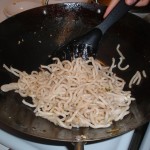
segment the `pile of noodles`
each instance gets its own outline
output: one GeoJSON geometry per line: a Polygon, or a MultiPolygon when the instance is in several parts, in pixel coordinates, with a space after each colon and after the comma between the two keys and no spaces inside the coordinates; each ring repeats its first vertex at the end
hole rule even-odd
{"type": "Polygon", "coordinates": [[[58,58],[54,58],[57,63],[46,66],[42,65],[39,72],[33,71],[29,74],[20,71],[11,67],[12,68],[8,68],[5,64],[4,66],[7,70],[11,72],[19,78],[17,83],[12,83],[5,85],[1,86],[1,90],[5,92],[13,90],[18,93],[23,97],[31,96],[33,103],[31,104],[24,100],[22,102],[30,107],[35,107],[34,111],[35,115],[46,119],[53,123],[62,127],[70,129],[73,127],[81,127],[102,128],[107,127],[111,125],[113,121],[117,121],[123,119],[123,117],[129,113],[129,109],[131,101],[135,99],[131,97],[131,92],[123,90],[125,84],[124,80],[118,77],[112,72],[113,66],[109,66],[111,67],[101,65],[99,61],[95,60],[91,57],[86,61],[81,58],[77,58],[71,62],[66,60],[61,62],[58,58]]]}

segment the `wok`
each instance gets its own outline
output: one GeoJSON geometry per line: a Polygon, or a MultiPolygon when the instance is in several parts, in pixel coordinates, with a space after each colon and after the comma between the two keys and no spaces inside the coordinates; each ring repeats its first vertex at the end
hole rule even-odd
{"type": "MultiPolygon", "coordinates": [[[[54,141],[72,142],[77,144],[75,148],[79,148],[84,142],[100,140],[105,140],[125,133],[142,125],[150,120],[150,45],[149,41],[150,37],[150,24],[135,16],[129,13],[110,28],[103,37],[99,45],[99,50],[97,54],[97,58],[107,65],[111,65],[112,57],[115,57],[117,62],[119,61],[119,56],[116,50],[117,43],[121,45],[121,50],[126,59],[125,60],[124,65],[128,64],[131,66],[125,71],[120,71],[117,69],[114,70],[118,76],[122,77],[127,82],[125,90],[128,90],[128,83],[137,70],[141,71],[145,70],[148,78],[142,78],[141,84],[139,86],[135,86],[131,89],[133,97],[137,100],[132,102],[129,115],[128,115],[122,120],[113,123],[110,127],[102,129],[82,128],[74,128],[70,130],[59,127],[42,118],[35,116],[32,109],[21,103],[22,98],[17,94],[11,91],[7,93],[0,92],[0,127],[5,130],[23,138],[47,142],[54,141]],[[83,134],[87,138],[82,138],[83,134]]],[[[10,65],[20,70],[30,72],[33,70],[38,70],[39,64],[46,64],[49,56],[54,50],[58,49],[61,45],[86,32],[101,22],[105,7],[97,4],[73,3],[65,3],[61,4],[57,4],[39,7],[19,14],[4,21],[0,24],[0,85],[18,80],[14,76],[6,71],[2,66],[4,63],[9,66],[10,65]]]]}

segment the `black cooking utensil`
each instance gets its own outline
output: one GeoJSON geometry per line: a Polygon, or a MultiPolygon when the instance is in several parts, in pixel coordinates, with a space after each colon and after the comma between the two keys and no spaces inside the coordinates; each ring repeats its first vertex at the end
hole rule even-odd
{"type": "Polygon", "coordinates": [[[56,57],[60,58],[60,60],[71,60],[75,58],[81,57],[84,59],[88,59],[89,55],[90,56],[96,57],[95,56],[97,52],[99,42],[101,39],[104,33],[116,22],[128,12],[137,2],[131,5],[127,5],[125,2],[125,0],[120,0],[116,6],[115,7],[101,23],[87,33],[82,36],[75,39],[71,41],[67,44],[63,46],[59,49],[54,52],[51,58],[56,57]]]}

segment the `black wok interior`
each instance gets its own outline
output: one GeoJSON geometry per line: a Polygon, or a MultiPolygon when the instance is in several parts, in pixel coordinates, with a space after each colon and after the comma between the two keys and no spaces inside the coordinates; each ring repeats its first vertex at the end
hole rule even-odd
{"type": "MultiPolygon", "coordinates": [[[[131,78],[138,69],[141,73],[145,69],[148,78],[142,78],[141,84],[139,86],[135,86],[131,89],[133,96],[137,99],[131,105],[130,114],[126,116],[122,121],[114,122],[111,127],[103,129],[81,128],[74,128],[71,130],[65,129],[57,126],[44,119],[35,116],[32,109],[21,103],[22,97],[12,91],[6,93],[0,92],[0,127],[5,130],[21,136],[36,139],[76,142],[76,136],[80,135],[84,135],[88,138],[84,140],[86,141],[102,140],[114,137],[123,134],[142,125],[150,120],[150,24],[131,14],[126,14],[121,20],[111,27],[103,37],[100,43],[97,58],[107,65],[111,65],[113,56],[119,63],[119,56],[116,50],[116,47],[119,43],[121,51],[126,58],[123,65],[129,64],[131,66],[125,71],[119,71],[119,69],[115,69],[116,74],[124,79],[128,83],[124,90],[129,90],[128,85],[131,78]],[[114,128],[116,132],[111,132],[114,128]]],[[[66,3],[64,4],[59,4],[44,6],[23,12],[0,23],[0,86],[7,83],[18,80],[15,76],[9,73],[3,68],[3,64],[10,65],[20,70],[30,72],[33,70],[38,70],[39,65],[47,63],[48,58],[54,50],[58,49],[61,45],[78,36],[88,31],[101,22],[105,7],[95,4],[73,3],[66,3]]]]}

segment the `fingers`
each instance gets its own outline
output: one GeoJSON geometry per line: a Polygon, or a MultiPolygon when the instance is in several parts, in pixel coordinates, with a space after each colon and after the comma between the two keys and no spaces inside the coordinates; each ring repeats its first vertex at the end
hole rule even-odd
{"type": "Polygon", "coordinates": [[[137,1],[138,0],[125,0],[125,1],[127,5],[131,5],[137,1]]]}
{"type": "MultiPolygon", "coordinates": [[[[138,6],[146,6],[150,1],[150,0],[141,0],[135,5],[138,6]]],[[[126,4],[131,5],[137,1],[138,0],[125,0],[126,4]]]]}
{"type": "Polygon", "coordinates": [[[145,6],[149,4],[150,2],[150,0],[141,0],[135,5],[139,7],[141,6],[145,6]]]}
{"type": "Polygon", "coordinates": [[[103,17],[105,18],[115,6],[119,1],[120,0],[111,0],[105,12],[103,17]]]}

